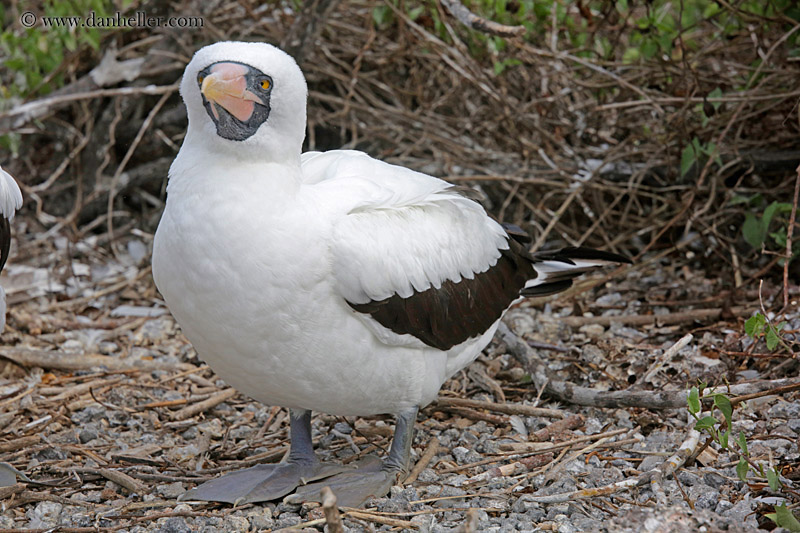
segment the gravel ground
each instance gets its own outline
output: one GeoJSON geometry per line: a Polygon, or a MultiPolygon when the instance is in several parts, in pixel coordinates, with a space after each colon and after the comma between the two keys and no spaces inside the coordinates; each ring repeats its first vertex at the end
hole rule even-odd
{"type": "MultiPolygon", "coordinates": [[[[9,325],[0,354],[0,460],[27,476],[11,487],[7,466],[0,470],[0,530],[122,531],[143,532],[322,530],[324,522],[321,506],[276,503],[238,506],[176,502],[177,497],[200,480],[256,462],[279,460],[287,446],[288,415],[281,409],[256,403],[230,390],[200,362],[159,299],[149,275],[147,239],[130,241],[115,259],[99,253],[92,240],[70,247],[57,239],[55,248],[29,248],[13,257],[2,280],[10,295],[9,325]]],[[[372,500],[360,511],[342,510],[345,531],[753,531],[770,522],[762,515],[786,497],[755,477],[740,482],[735,471],[738,456],[712,443],[695,461],[659,482],[613,492],[591,491],[553,503],[543,503],[542,497],[598,488],[637,477],[659,466],[686,441],[692,427],[686,409],[600,408],[559,403],[538,395],[528,374],[501,344],[492,344],[476,362],[444,384],[439,403],[421,412],[413,452],[425,465],[412,483],[395,486],[388,497],[372,500]],[[547,416],[534,415],[533,406],[555,410],[547,416]],[[458,404],[458,399],[471,399],[478,404],[458,404]]],[[[654,263],[615,277],[604,286],[544,302],[527,302],[508,313],[506,323],[546,358],[553,378],[601,390],[682,390],[700,380],[721,384],[755,377],[776,378],[797,374],[792,360],[731,356],[754,346],[742,335],[741,317],[752,311],[739,308],[737,317],[673,323],[668,318],[694,300],[702,310],[721,306],[719,287],[688,269],[654,263]],[[587,318],[615,315],[662,316],[647,323],[602,325],[587,318]],[[663,358],[664,351],[690,330],[695,339],[671,357],[663,358]],[[583,325],[569,325],[568,317],[582,317],[583,325]]],[[[800,403],[796,393],[756,398],[734,412],[733,434],[744,431],[752,459],[778,466],[786,487],[796,486],[799,459],[800,403]]],[[[388,446],[393,420],[389,417],[366,419],[316,415],[313,425],[321,456],[347,462],[388,446]]]]}

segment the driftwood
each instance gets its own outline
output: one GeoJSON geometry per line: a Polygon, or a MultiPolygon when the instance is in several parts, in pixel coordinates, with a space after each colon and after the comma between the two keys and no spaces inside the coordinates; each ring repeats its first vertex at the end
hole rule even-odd
{"type": "MultiPolygon", "coordinates": [[[[574,385],[570,383],[552,379],[546,363],[528,345],[501,322],[497,335],[506,345],[509,351],[530,373],[535,385],[550,397],[573,404],[600,407],[640,407],[652,409],[673,409],[686,408],[689,391],[684,389],[661,391],[603,391],[574,385]]],[[[766,380],[738,383],[725,387],[723,391],[731,395],[740,395],[762,393],[772,391],[776,394],[783,392],[782,387],[793,387],[800,384],[800,378],[786,378],[774,380],[766,380]]]]}

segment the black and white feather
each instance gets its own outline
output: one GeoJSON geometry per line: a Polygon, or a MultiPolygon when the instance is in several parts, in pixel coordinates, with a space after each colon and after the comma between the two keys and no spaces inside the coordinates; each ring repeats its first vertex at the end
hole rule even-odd
{"type": "MultiPolygon", "coordinates": [[[[13,219],[16,212],[22,205],[22,197],[21,192],[13,177],[0,167],[0,270],[1,272],[7,260],[10,249],[11,239],[11,228],[10,224],[13,219]]],[[[5,325],[6,307],[6,301],[5,294],[1,286],[0,288],[0,332],[1,334],[5,325]]]]}

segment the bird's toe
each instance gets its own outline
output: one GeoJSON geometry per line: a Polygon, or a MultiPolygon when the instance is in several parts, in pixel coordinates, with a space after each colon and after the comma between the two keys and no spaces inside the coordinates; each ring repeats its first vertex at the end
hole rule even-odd
{"type": "Polygon", "coordinates": [[[224,502],[236,505],[241,504],[275,500],[289,494],[297,487],[305,483],[319,480],[348,471],[349,467],[326,463],[317,463],[308,465],[292,463],[258,465],[213,479],[186,492],[179,498],[181,501],[194,500],[224,502]]]}
{"type": "Polygon", "coordinates": [[[369,456],[356,463],[357,469],[339,474],[316,482],[299,486],[295,492],[284,499],[287,503],[321,502],[321,491],[323,487],[329,487],[337,497],[337,505],[341,507],[359,507],[371,497],[381,497],[388,493],[396,481],[396,472],[384,468],[379,458],[369,456]]]}

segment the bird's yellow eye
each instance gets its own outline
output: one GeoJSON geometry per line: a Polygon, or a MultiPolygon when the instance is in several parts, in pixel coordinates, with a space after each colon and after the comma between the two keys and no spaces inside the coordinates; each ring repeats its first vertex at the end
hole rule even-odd
{"type": "Polygon", "coordinates": [[[198,79],[198,83],[202,84],[204,80],[204,76],[200,75],[199,77],[198,75],[197,81],[198,79]]]}
{"type": "Polygon", "coordinates": [[[266,79],[265,79],[260,82],[260,84],[261,88],[265,90],[269,89],[270,85],[270,81],[266,79]]]}

